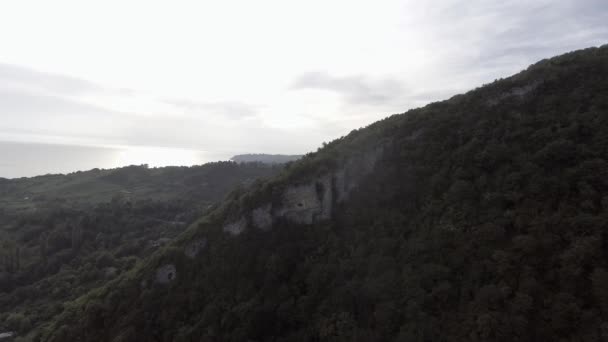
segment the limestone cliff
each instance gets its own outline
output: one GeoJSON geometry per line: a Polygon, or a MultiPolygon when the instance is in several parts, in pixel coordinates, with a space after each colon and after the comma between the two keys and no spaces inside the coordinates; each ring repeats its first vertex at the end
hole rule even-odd
{"type": "Polygon", "coordinates": [[[379,147],[348,159],[342,166],[336,170],[329,172],[307,182],[288,184],[283,190],[278,203],[266,203],[252,210],[243,210],[236,219],[230,218],[225,221],[222,230],[233,235],[238,235],[246,229],[252,227],[264,230],[271,229],[275,223],[284,220],[291,223],[307,225],[331,219],[333,206],[348,199],[349,195],[367,175],[372,173],[377,162],[382,157],[383,147],[379,147]]]}

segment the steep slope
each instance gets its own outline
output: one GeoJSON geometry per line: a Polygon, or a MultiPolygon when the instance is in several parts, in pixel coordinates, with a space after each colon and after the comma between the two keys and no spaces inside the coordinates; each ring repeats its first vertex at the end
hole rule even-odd
{"type": "Polygon", "coordinates": [[[198,221],[173,244],[154,254],[137,268],[69,305],[53,324],[37,330],[41,341],[374,341],[480,341],[599,340],[608,338],[608,261],[606,253],[608,205],[608,46],[570,53],[535,64],[522,73],[438,103],[390,117],[333,142],[293,164],[275,178],[245,191],[234,192],[221,207],[198,221]]]}
{"type": "Polygon", "coordinates": [[[257,164],[237,164],[233,162],[217,162],[200,166],[153,168],[136,166],[107,170],[94,170],[63,175],[53,175],[2,181],[0,185],[0,332],[11,330],[24,332],[61,313],[63,302],[72,300],[129,270],[141,259],[151,254],[183,231],[212,205],[220,201],[235,187],[245,187],[257,180],[275,175],[281,168],[257,164]]]}

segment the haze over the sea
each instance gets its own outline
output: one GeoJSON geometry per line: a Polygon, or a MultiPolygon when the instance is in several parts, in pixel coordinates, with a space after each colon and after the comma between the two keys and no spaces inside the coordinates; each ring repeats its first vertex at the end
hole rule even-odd
{"type": "Polygon", "coordinates": [[[95,168],[112,168],[131,165],[147,164],[151,167],[169,166],[173,165],[182,166],[196,165],[219,160],[227,160],[233,155],[228,153],[214,153],[202,151],[172,148],[127,146],[123,147],[100,147],[34,143],[12,142],[0,141],[0,178],[11,178],[28,177],[53,173],[66,173],[89,170],[95,168]]]}
{"type": "Polygon", "coordinates": [[[60,145],[42,147],[35,152],[31,145],[3,144],[0,156],[0,176],[11,177],[145,163],[152,165],[191,165],[221,158],[241,153],[300,155],[387,116],[438,101],[516,73],[543,58],[608,43],[608,0],[445,0],[423,1],[412,0],[206,1],[131,1],[22,0],[0,2],[0,141],[60,145]]]}

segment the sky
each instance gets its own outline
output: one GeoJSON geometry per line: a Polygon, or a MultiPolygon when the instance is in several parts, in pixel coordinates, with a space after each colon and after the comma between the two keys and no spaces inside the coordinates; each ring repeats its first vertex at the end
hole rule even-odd
{"type": "MultiPolygon", "coordinates": [[[[70,1],[66,0],[42,1],[0,1],[0,141],[112,148],[133,147],[142,158],[154,148],[169,151],[204,151],[215,154],[264,153],[298,154],[312,151],[322,144],[384,117],[452,96],[517,72],[538,60],[569,51],[608,43],[608,0],[467,0],[398,1],[388,0],[316,0],[300,1],[274,0],[170,1],[138,0],[70,1]]],[[[156,154],[170,163],[180,163],[179,153],[156,154]]]]}

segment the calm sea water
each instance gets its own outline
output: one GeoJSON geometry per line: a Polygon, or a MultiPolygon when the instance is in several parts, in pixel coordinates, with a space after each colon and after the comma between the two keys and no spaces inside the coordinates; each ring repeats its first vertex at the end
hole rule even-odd
{"type": "Polygon", "coordinates": [[[14,142],[0,142],[0,177],[9,178],[27,177],[52,173],[68,173],[81,170],[89,170],[95,168],[111,168],[130,165],[148,164],[150,167],[167,166],[171,165],[188,166],[202,164],[208,162],[222,160],[227,160],[233,155],[226,153],[212,153],[203,151],[154,147],[120,147],[112,148],[62,145],[14,142]]]}

